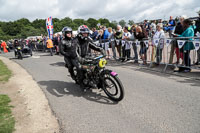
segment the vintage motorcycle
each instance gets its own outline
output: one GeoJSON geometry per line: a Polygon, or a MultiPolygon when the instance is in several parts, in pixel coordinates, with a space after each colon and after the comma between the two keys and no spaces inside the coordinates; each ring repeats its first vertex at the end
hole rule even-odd
{"type": "Polygon", "coordinates": [[[32,56],[32,52],[31,48],[30,48],[26,45],[25,44],[22,50],[22,52],[24,55],[28,55],[32,56]]]}
{"type": "Polygon", "coordinates": [[[22,48],[19,46],[18,45],[15,49],[15,57],[17,57],[17,58],[22,60],[23,58],[22,52],[22,48]]]}
{"type": "MultiPolygon", "coordinates": [[[[114,101],[121,101],[124,97],[124,89],[123,85],[118,77],[118,74],[115,72],[111,70],[105,68],[107,61],[105,60],[103,55],[101,55],[93,59],[89,58],[86,65],[82,65],[82,69],[84,73],[84,77],[83,84],[88,88],[95,88],[102,89],[109,98],[114,101]]],[[[75,67],[74,70],[75,76],[77,73],[75,67]]],[[[76,82],[78,80],[76,75],[76,82]]]]}

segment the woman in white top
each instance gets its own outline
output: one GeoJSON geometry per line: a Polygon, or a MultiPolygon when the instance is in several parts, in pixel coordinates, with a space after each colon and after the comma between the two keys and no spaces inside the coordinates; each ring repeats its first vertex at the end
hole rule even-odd
{"type": "Polygon", "coordinates": [[[156,47],[156,56],[155,54],[156,58],[156,63],[159,65],[162,59],[162,49],[164,48],[165,38],[165,34],[163,30],[163,28],[161,24],[157,24],[156,28],[156,32],[154,36],[153,37],[154,42],[153,40],[153,42],[156,47]]]}

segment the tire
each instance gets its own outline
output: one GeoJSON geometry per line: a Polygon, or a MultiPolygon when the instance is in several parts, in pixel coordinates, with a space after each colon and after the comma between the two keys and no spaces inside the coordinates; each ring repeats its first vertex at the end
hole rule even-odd
{"type": "Polygon", "coordinates": [[[110,74],[106,74],[104,75],[103,84],[103,89],[107,96],[112,100],[117,102],[122,100],[124,97],[124,88],[120,80],[117,76],[114,76],[109,73],[110,74]],[[108,84],[108,80],[109,81],[114,85],[112,87],[116,88],[115,89],[115,93],[111,93],[109,89],[110,89],[111,85],[108,84]]]}
{"type": "Polygon", "coordinates": [[[19,52],[18,58],[22,60],[23,60],[22,52],[19,52]]]}
{"type": "Polygon", "coordinates": [[[77,70],[74,66],[73,70],[74,72],[74,76],[75,76],[73,80],[74,80],[76,84],[80,84],[78,82],[77,74],[77,70]]]}
{"type": "Polygon", "coordinates": [[[34,55],[33,54],[31,48],[30,51],[30,56],[34,55]]]}

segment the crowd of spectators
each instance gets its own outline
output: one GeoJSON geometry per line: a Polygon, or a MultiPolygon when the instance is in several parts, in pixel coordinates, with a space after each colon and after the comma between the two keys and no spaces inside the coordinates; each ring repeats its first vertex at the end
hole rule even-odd
{"type": "MultiPolygon", "coordinates": [[[[97,27],[91,28],[92,32],[90,36],[97,45],[104,48],[106,51],[108,59],[112,59],[117,61],[128,62],[133,59],[135,63],[139,63],[140,58],[142,62],[140,65],[147,65],[147,52],[151,44],[152,47],[151,62],[155,62],[155,65],[159,65],[162,61],[163,57],[162,56],[164,45],[165,47],[166,38],[183,37],[193,37],[200,33],[200,13],[199,11],[199,17],[196,21],[192,21],[185,16],[182,16],[175,20],[171,15],[167,23],[165,23],[161,20],[155,20],[149,21],[145,20],[141,23],[131,25],[123,26],[117,25],[115,29],[101,25],[97,29],[97,27]],[[148,42],[148,46],[145,42],[146,39],[148,42]],[[132,57],[130,56],[135,55],[132,57]]],[[[176,64],[179,64],[181,59],[183,65],[190,67],[191,65],[190,55],[190,51],[194,49],[192,42],[186,42],[182,48],[179,48],[176,40],[174,39],[172,42],[169,61],[170,65],[174,63],[174,52],[176,55],[176,64]]],[[[22,40],[18,41],[24,45],[28,45],[34,52],[39,50],[44,52],[48,49],[47,45],[48,41],[48,37],[41,35],[41,37],[22,40]]],[[[59,53],[59,42],[62,37],[59,33],[53,36],[52,42],[54,51],[58,55],[59,53]]],[[[9,51],[12,47],[13,41],[8,41],[6,47],[9,51]]],[[[200,49],[197,52],[197,60],[195,64],[198,65],[200,62],[200,49]]],[[[191,39],[188,40],[191,41],[191,39]]]]}
{"type": "MultiPolygon", "coordinates": [[[[98,41],[97,45],[103,47],[107,52],[107,58],[124,62],[126,61],[129,62],[131,58],[134,60],[134,63],[138,63],[141,58],[142,62],[140,65],[147,65],[147,52],[151,44],[153,48],[151,55],[151,62],[155,62],[155,65],[159,65],[162,61],[163,57],[163,50],[165,46],[166,40],[170,38],[173,39],[171,43],[171,48],[169,61],[170,65],[174,63],[179,64],[182,59],[182,65],[187,66],[185,67],[191,67],[190,50],[194,50],[194,46],[192,42],[194,37],[199,35],[200,29],[200,11],[199,14],[199,18],[195,21],[189,19],[184,15],[175,20],[171,15],[168,22],[169,23],[163,23],[161,19],[158,21],[154,20],[150,22],[145,19],[143,23],[135,24],[131,25],[133,26],[128,26],[122,27],[118,24],[116,29],[112,29],[111,27],[106,28],[106,26],[100,26],[98,30],[95,28],[92,29],[93,33],[92,32],[91,37],[94,41],[98,41]],[[183,47],[181,48],[178,47],[177,39],[181,39],[177,37],[186,37],[186,41],[183,47]],[[148,45],[146,45],[145,40],[148,40],[148,45]],[[174,52],[176,56],[176,60],[174,60],[174,52]],[[138,41],[140,46],[138,48],[138,41]],[[192,37],[189,40],[188,37],[192,37]],[[134,55],[132,58],[130,55],[134,55]]],[[[200,50],[196,51],[197,55],[197,59],[194,65],[198,65],[200,62],[200,50]]],[[[188,69],[182,69],[185,71],[190,71],[190,68],[188,69]]]]}

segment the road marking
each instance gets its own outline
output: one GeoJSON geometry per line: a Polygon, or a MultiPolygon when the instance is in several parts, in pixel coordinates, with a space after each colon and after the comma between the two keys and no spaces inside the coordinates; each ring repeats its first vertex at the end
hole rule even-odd
{"type": "Polygon", "coordinates": [[[55,89],[52,90],[59,96],[63,96],[64,95],[60,93],[55,89]]]}

